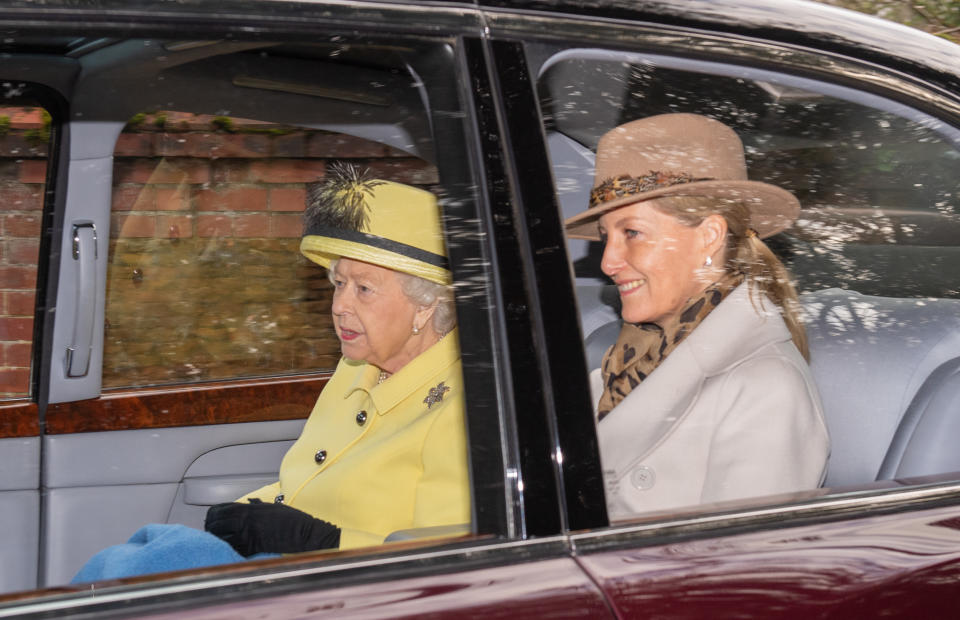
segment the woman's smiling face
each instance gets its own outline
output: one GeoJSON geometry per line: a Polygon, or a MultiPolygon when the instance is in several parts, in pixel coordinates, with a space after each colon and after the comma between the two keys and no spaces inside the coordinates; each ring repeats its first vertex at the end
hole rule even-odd
{"type": "Polygon", "coordinates": [[[713,278],[705,273],[704,262],[711,252],[707,245],[709,235],[705,235],[704,224],[691,226],[654,208],[656,200],[632,204],[606,213],[599,220],[601,239],[605,245],[600,268],[617,284],[622,302],[622,318],[631,323],[655,323],[662,326],[673,316],[680,312],[687,300],[703,291],[713,278]]]}

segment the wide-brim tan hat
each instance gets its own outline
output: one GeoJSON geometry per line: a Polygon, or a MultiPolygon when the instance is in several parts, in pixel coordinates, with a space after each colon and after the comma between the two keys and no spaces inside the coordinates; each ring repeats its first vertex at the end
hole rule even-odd
{"type": "Polygon", "coordinates": [[[332,165],[324,182],[312,188],[308,195],[303,235],[300,246],[301,253],[312,261],[324,267],[329,267],[331,261],[343,257],[361,261],[417,276],[439,284],[450,284],[452,279],[447,258],[438,202],[432,193],[412,186],[370,177],[367,172],[350,165],[332,165]]]}
{"type": "Polygon", "coordinates": [[[748,179],[742,142],[733,130],[721,122],[697,114],[675,113],[654,116],[620,125],[603,135],[598,144],[595,166],[595,179],[588,209],[564,221],[568,237],[592,240],[600,240],[597,220],[605,213],[635,203],[668,196],[699,196],[740,201],[750,210],[749,226],[763,239],[788,228],[800,212],[800,203],[793,194],[777,186],[748,179]]]}

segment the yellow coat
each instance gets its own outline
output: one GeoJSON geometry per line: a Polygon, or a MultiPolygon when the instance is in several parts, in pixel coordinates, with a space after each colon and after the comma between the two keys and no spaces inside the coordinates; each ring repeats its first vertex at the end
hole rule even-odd
{"type": "Polygon", "coordinates": [[[341,527],[340,549],[380,544],[393,531],[418,527],[470,523],[470,488],[468,479],[462,374],[456,329],[378,386],[379,369],[366,363],[341,360],[332,378],[322,391],[302,433],[284,457],[277,482],[246,495],[240,501],[255,497],[269,503],[282,494],[284,503],[341,527]]]}

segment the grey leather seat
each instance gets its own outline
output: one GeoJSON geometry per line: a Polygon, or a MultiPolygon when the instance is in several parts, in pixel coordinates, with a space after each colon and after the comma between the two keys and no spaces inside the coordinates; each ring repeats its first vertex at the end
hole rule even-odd
{"type": "Polygon", "coordinates": [[[960,471],[960,452],[957,448],[957,439],[960,435],[960,356],[940,365],[927,379],[914,397],[895,434],[879,472],[878,479],[896,479],[936,472],[960,471]]]}
{"type": "MultiPolygon", "coordinates": [[[[960,300],[936,299],[911,299],[872,297],[834,288],[802,295],[811,352],[811,370],[820,392],[833,447],[825,486],[857,485],[878,480],[960,471],[960,391],[960,300]]],[[[579,286],[578,291],[588,368],[598,368],[604,352],[616,339],[620,325],[615,288],[608,286],[579,286]]]]}
{"type": "Polygon", "coordinates": [[[958,389],[955,358],[960,357],[960,300],[936,299],[911,299],[872,297],[837,289],[829,289],[802,296],[811,351],[811,368],[821,394],[832,444],[831,458],[825,486],[842,486],[908,475],[934,474],[960,470],[960,462],[953,454],[959,435],[945,433],[960,430],[960,408],[948,395],[958,389]]]}
{"type": "Polygon", "coordinates": [[[621,323],[619,294],[614,285],[578,285],[576,289],[586,356],[589,370],[599,367],[603,356],[608,347],[614,343],[619,333],[621,323]]]}

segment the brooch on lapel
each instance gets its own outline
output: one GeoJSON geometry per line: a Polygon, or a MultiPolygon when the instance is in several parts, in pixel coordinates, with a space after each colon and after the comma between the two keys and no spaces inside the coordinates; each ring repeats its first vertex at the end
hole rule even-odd
{"type": "Polygon", "coordinates": [[[428,410],[434,404],[442,401],[446,392],[450,391],[451,388],[445,385],[445,382],[440,382],[437,386],[430,389],[427,396],[423,401],[428,406],[428,410]]]}

